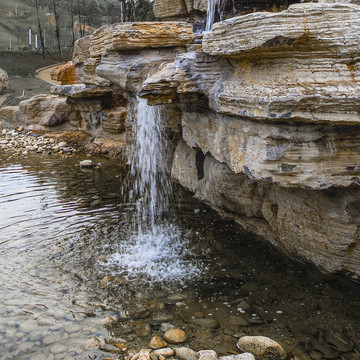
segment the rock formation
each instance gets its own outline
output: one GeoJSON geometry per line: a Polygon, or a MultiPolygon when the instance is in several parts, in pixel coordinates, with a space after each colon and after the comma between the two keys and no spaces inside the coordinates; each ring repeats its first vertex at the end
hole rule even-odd
{"type": "Polygon", "coordinates": [[[8,85],[8,81],[9,81],[7,73],[2,69],[0,67],[0,94],[2,94],[7,87],[8,85]]]}
{"type": "MultiPolygon", "coordinates": [[[[199,198],[238,222],[247,230],[260,235],[288,254],[332,273],[344,273],[360,281],[360,144],[359,87],[360,6],[349,3],[321,3],[296,4],[281,12],[254,12],[216,23],[212,31],[204,35],[202,44],[197,43],[191,25],[185,22],[168,22],[107,25],[97,30],[93,36],[79,40],[75,45],[73,64],[76,70],[77,84],[55,86],[52,91],[63,105],[71,109],[71,114],[46,117],[46,121],[39,120],[35,112],[47,101],[40,97],[32,100],[31,107],[24,103],[18,109],[2,108],[0,119],[17,122],[26,115],[34,125],[47,127],[71,118],[64,125],[84,129],[96,138],[91,144],[92,150],[122,157],[127,141],[131,141],[131,127],[136,119],[137,96],[145,97],[150,105],[161,105],[161,112],[166,121],[172,176],[199,198]]],[[[168,1],[156,0],[154,8],[159,17],[181,17],[205,9],[202,1],[168,1]]]]}

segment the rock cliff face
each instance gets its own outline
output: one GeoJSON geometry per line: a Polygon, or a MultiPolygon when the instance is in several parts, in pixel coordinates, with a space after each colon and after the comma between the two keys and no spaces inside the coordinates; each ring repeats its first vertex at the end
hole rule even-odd
{"type": "Polygon", "coordinates": [[[204,36],[202,49],[195,48],[155,72],[143,84],[140,94],[154,104],[173,102],[181,104],[182,140],[176,149],[172,171],[172,176],[200,198],[239,222],[247,229],[263,236],[288,254],[312,263],[328,272],[344,272],[358,280],[360,274],[359,243],[360,199],[359,178],[359,143],[360,127],[358,110],[359,78],[359,66],[356,54],[360,45],[359,6],[352,4],[307,3],[292,5],[286,11],[275,13],[254,13],[234,18],[215,24],[212,31],[204,36]]]}
{"type": "MultiPolygon", "coordinates": [[[[84,129],[95,136],[91,149],[116,156],[123,156],[126,143],[132,139],[132,124],[136,121],[138,96],[146,98],[151,105],[159,105],[166,122],[169,145],[169,158],[172,177],[194,193],[199,198],[240,223],[248,230],[262,236],[291,256],[313,264],[327,272],[347,274],[354,279],[360,280],[360,120],[359,112],[360,76],[359,52],[360,46],[360,6],[351,3],[298,3],[281,12],[254,12],[216,23],[212,31],[204,35],[202,45],[195,41],[191,24],[184,22],[170,22],[123,24],[102,27],[92,36],[76,42],[72,66],[76,69],[77,84],[54,86],[52,93],[62,101],[63,107],[71,107],[71,116],[57,116],[58,123],[71,118],[61,125],[84,129]]],[[[202,1],[155,1],[155,12],[161,17],[183,16],[205,10],[202,1]]],[[[0,119],[20,120],[25,114],[33,121],[33,126],[52,126],[50,120],[43,123],[30,113],[26,103],[16,109],[4,108],[0,111],[0,119]]],[[[33,109],[38,109],[45,99],[34,99],[33,109]]],[[[239,2],[233,1],[235,9],[239,2]]]]}

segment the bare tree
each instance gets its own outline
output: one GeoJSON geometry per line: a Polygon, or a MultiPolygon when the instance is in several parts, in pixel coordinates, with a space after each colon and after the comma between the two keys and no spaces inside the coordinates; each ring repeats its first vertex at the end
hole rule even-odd
{"type": "Polygon", "coordinates": [[[41,23],[40,17],[39,10],[40,5],[39,0],[34,0],[34,4],[36,9],[38,25],[38,30],[40,38],[40,42],[43,56],[44,59],[45,57],[45,49],[44,38],[41,23]]]}
{"type": "Polygon", "coordinates": [[[58,1],[56,0],[50,0],[50,7],[54,14],[55,24],[55,34],[57,41],[58,50],[60,55],[62,56],[61,42],[60,35],[60,18],[58,8],[58,1]]]}
{"type": "Polygon", "coordinates": [[[69,17],[70,21],[70,25],[72,32],[72,44],[74,44],[76,39],[75,34],[74,28],[75,16],[75,9],[74,0],[66,0],[66,4],[67,10],[69,17]]]}

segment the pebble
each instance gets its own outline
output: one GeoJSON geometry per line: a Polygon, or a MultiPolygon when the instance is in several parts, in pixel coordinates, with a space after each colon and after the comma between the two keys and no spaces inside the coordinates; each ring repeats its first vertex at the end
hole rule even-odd
{"type": "Polygon", "coordinates": [[[175,353],[175,351],[171,348],[161,348],[163,349],[158,349],[153,351],[154,354],[159,357],[161,356],[166,357],[170,357],[174,355],[175,353]]]}
{"type": "Polygon", "coordinates": [[[175,326],[169,323],[162,323],[160,327],[161,331],[166,332],[170,330],[175,328],[175,326]]]}
{"type": "Polygon", "coordinates": [[[187,336],[185,332],[183,330],[179,329],[171,329],[167,331],[166,331],[163,337],[166,342],[173,344],[179,344],[184,342],[187,340],[187,336]]]}
{"type": "Polygon", "coordinates": [[[254,356],[250,353],[243,353],[241,354],[234,355],[228,356],[224,356],[219,358],[219,360],[256,360],[254,356]]]}
{"type": "Polygon", "coordinates": [[[185,347],[178,347],[180,348],[176,348],[175,351],[177,357],[183,360],[198,360],[199,356],[197,352],[189,348],[185,347]]]}
{"type": "Polygon", "coordinates": [[[68,333],[73,333],[78,332],[83,328],[79,325],[77,324],[69,324],[65,326],[64,330],[68,333]]]}
{"type": "Polygon", "coordinates": [[[237,344],[238,348],[244,352],[248,352],[252,354],[257,358],[264,360],[283,360],[286,354],[282,346],[275,341],[267,337],[263,336],[243,336],[238,340],[237,344]]]}
{"type": "Polygon", "coordinates": [[[198,352],[199,358],[199,360],[218,360],[216,352],[213,350],[202,350],[198,352]]]}
{"type": "Polygon", "coordinates": [[[94,165],[93,161],[88,159],[80,161],[80,167],[85,168],[92,168],[94,165]]]}
{"type": "Polygon", "coordinates": [[[159,349],[163,348],[167,346],[167,342],[165,342],[160,336],[157,336],[153,337],[149,345],[151,349],[159,349]]]}
{"type": "Polygon", "coordinates": [[[30,333],[35,330],[38,326],[38,321],[36,320],[30,320],[26,321],[19,326],[19,330],[26,333],[30,333]]]}
{"type": "Polygon", "coordinates": [[[54,344],[54,345],[50,347],[50,351],[51,353],[56,355],[57,354],[63,353],[67,350],[66,346],[65,346],[61,344],[54,344]]]}
{"type": "Polygon", "coordinates": [[[143,349],[141,350],[130,359],[132,360],[150,360],[150,354],[147,350],[143,349]]]}
{"type": "Polygon", "coordinates": [[[140,337],[146,337],[150,335],[151,333],[151,326],[147,323],[143,323],[136,325],[135,329],[135,333],[140,337]]]}

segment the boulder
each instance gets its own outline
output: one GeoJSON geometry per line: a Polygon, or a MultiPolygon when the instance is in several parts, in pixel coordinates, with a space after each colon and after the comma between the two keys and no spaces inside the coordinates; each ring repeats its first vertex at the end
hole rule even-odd
{"type": "Polygon", "coordinates": [[[360,117],[356,109],[360,106],[359,88],[360,70],[360,62],[353,55],[359,47],[360,31],[360,6],[354,4],[334,3],[306,3],[291,5],[288,10],[276,13],[260,12],[229,19],[214,25],[212,31],[204,36],[203,51],[209,54],[230,58],[234,71],[230,77],[213,89],[214,99],[212,107],[218,112],[236,116],[242,116],[261,121],[282,121],[287,120],[307,122],[330,122],[338,124],[360,124],[360,117]]]}
{"type": "Polygon", "coordinates": [[[250,353],[254,355],[257,360],[281,360],[285,359],[286,354],[284,350],[281,345],[276,342],[268,337],[260,336],[245,336],[238,339],[237,345],[242,351],[250,353]]]}
{"type": "Polygon", "coordinates": [[[63,85],[68,85],[77,83],[78,79],[77,78],[77,73],[75,67],[72,62],[68,62],[70,63],[60,65],[54,68],[50,73],[51,79],[59,82],[63,85]]]}
{"type": "Polygon", "coordinates": [[[296,188],[287,188],[268,182],[256,180],[245,174],[236,174],[224,163],[220,163],[209,154],[203,158],[202,162],[196,161],[196,153],[202,151],[193,149],[182,142],[180,142],[175,152],[172,171],[172,177],[181,184],[194,192],[197,198],[220,210],[228,216],[239,223],[248,231],[258,234],[289,255],[313,264],[328,273],[344,273],[356,280],[360,281],[360,249],[358,245],[358,225],[360,221],[359,201],[360,195],[360,190],[359,186],[318,191],[296,188]]]}
{"type": "Polygon", "coordinates": [[[40,94],[19,103],[19,111],[25,120],[26,123],[30,125],[38,125],[48,127],[52,127],[67,122],[73,122],[79,116],[77,112],[74,112],[72,106],[67,103],[65,98],[54,96],[55,95],[40,94]]]}
{"type": "Polygon", "coordinates": [[[2,69],[0,67],[0,94],[2,94],[7,87],[9,81],[7,73],[2,69]]]}
{"type": "Polygon", "coordinates": [[[99,57],[104,51],[111,52],[126,50],[138,50],[148,48],[158,48],[182,46],[191,43],[194,39],[194,35],[192,25],[185,22],[145,22],[141,23],[130,23],[107,25],[103,26],[94,32],[91,42],[90,49],[90,57],[99,57]]]}
{"type": "Polygon", "coordinates": [[[79,39],[75,41],[74,46],[72,62],[73,62],[74,66],[76,66],[85,62],[85,60],[89,58],[90,54],[89,50],[92,37],[92,36],[89,35],[79,39]]]}

